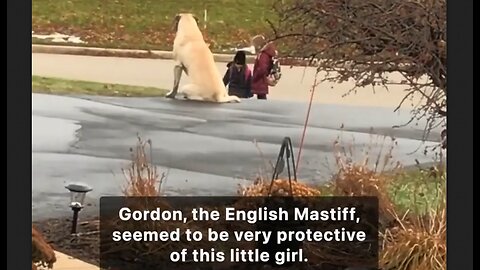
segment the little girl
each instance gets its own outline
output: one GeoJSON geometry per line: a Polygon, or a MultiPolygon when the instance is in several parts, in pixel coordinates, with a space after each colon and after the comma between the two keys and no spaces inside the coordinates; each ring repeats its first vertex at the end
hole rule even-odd
{"type": "Polygon", "coordinates": [[[229,62],[227,65],[227,70],[224,76],[223,81],[225,85],[228,85],[228,91],[229,95],[234,95],[240,98],[249,98],[253,96],[251,93],[251,77],[252,79],[251,71],[246,63],[246,55],[244,51],[238,51],[234,57],[233,62],[229,62]]]}

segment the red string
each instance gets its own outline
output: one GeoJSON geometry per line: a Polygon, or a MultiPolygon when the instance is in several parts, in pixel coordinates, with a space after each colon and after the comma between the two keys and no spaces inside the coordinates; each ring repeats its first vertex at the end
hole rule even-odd
{"type": "Polygon", "coordinates": [[[310,114],[311,108],[313,102],[313,98],[314,94],[317,84],[317,76],[315,76],[315,78],[313,86],[311,90],[311,94],[309,104],[305,121],[302,135],[301,140],[299,147],[299,150],[297,158],[296,171],[298,175],[298,173],[299,165],[303,146],[307,128],[308,123],[310,114]]]}

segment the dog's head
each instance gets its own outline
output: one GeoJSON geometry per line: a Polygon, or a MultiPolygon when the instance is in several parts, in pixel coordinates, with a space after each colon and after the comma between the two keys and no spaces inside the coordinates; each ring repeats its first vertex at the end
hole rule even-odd
{"type": "Polygon", "coordinates": [[[191,13],[180,13],[176,15],[173,22],[173,31],[176,33],[178,30],[179,25],[180,21],[185,20],[195,21],[195,22],[198,26],[199,22],[199,21],[197,17],[191,13]]]}

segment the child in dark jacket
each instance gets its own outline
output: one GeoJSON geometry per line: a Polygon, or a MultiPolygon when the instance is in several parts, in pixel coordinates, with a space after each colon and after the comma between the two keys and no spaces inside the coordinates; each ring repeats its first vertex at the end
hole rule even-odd
{"type": "Polygon", "coordinates": [[[223,81],[225,85],[228,85],[228,91],[229,95],[234,95],[240,98],[248,98],[252,97],[251,90],[251,80],[252,78],[251,71],[246,63],[246,56],[244,51],[238,51],[235,56],[233,62],[227,63],[227,70],[224,76],[223,81]]]}

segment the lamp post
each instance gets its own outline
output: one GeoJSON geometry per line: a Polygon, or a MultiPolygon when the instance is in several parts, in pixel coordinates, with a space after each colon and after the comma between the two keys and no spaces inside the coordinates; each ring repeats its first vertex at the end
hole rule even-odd
{"type": "Polygon", "coordinates": [[[73,215],[71,233],[75,234],[77,229],[78,215],[79,211],[84,207],[84,201],[87,193],[93,190],[92,188],[86,185],[78,184],[70,184],[64,187],[70,191],[71,198],[70,201],[70,207],[73,211],[73,215]]]}

